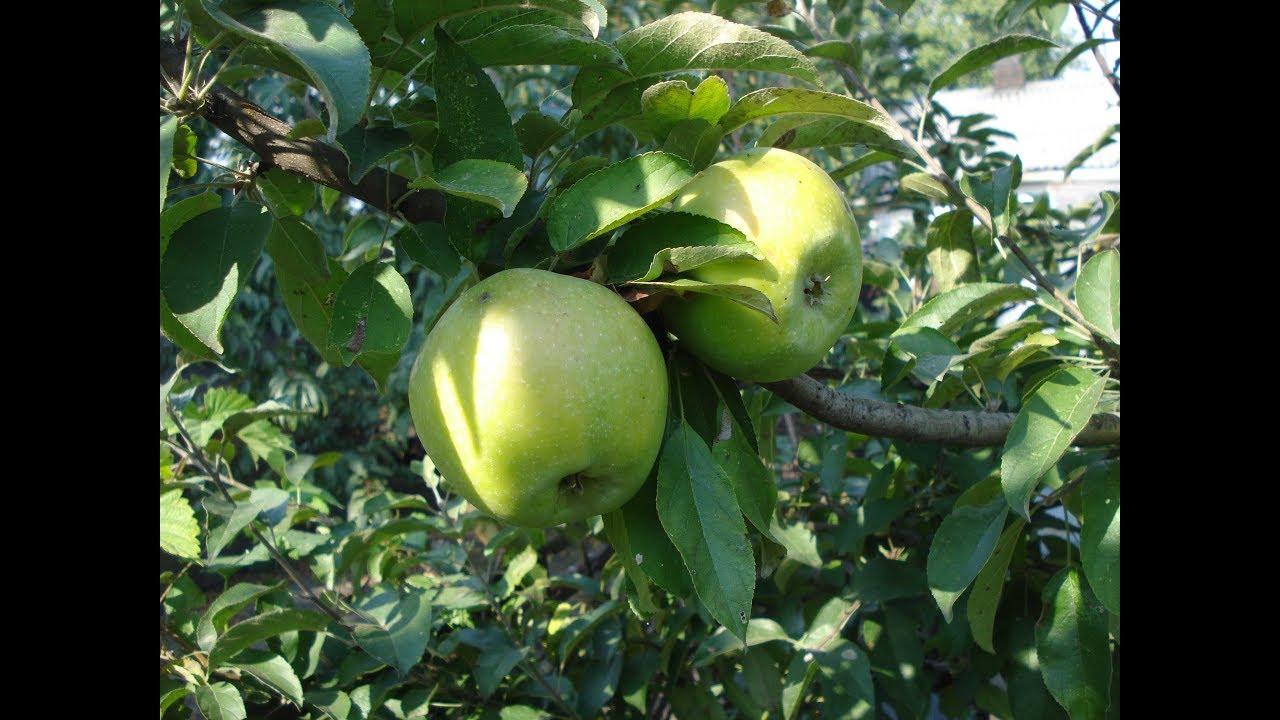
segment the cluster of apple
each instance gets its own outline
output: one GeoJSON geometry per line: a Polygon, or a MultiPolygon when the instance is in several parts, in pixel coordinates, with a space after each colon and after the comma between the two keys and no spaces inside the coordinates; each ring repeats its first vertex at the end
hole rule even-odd
{"type": "MultiPolygon", "coordinates": [[[[632,307],[606,286],[570,276],[534,269],[508,269],[484,279],[458,298],[430,332],[411,372],[409,401],[416,431],[429,457],[452,488],[481,510],[516,526],[548,527],[616,510],[635,494],[650,473],[661,447],[668,409],[668,381],[663,355],[649,326],[632,307]]],[[[854,312],[861,281],[862,262],[858,230],[840,189],[820,167],[785,149],[754,149],[705,169],[674,201],[674,210],[706,216],[735,227],[758,246],[764,259],[726,258],[692,269],[687,276],[704,282],[742,285],[757,289],[769,299],[777,319],[724,298],[706,294],[667,298],[660,308],[666,327],[683,346],[713,369],[742,380],[766,382],[798,375],[818,363],[846,328],[854,312]]]]}

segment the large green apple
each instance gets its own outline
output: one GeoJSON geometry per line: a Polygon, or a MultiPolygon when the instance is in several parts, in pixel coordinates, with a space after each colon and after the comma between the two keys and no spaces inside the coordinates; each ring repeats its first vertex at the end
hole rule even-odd
{"type": "Polygon", "coordinates": [[[494,274],[466,291],[444,314],[428,336],[410,374],[409,401],[414,427],[429,457],[451,487],[484,512],[515,526],[548,527],[616,510],[637,492],[654,464],[663,434],[668,388],[663,358],[652,332],[640,316],[614,292],[589,281],[535,269],[511,269],[494,274]]]}
{"type": "Polygon", "coordinates": [[[756,148],[709,167],[685,188],[673,203],[675,210],[707,216],[737,228],[759,247],[765,259],[740,258],[717,261],[689,271],[688,277],[710,283],[728,283],[753,287],[768,297],[779,322],[775,323],[761,313],[727,299],[705,294],[687,294],[684,299],[668,299],[662,306],[667,326],[687,348],[711,367],[742,380],[766,382],[797,376],[817,364],[845,330],[857,305],[862,273],[862,259],[858,229],[840,189],[821,168],[798,154],[776,148],[756,148]]]}

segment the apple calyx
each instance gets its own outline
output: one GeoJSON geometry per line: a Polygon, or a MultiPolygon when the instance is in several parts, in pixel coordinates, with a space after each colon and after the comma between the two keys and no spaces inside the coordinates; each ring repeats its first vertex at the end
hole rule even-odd
{"type": "Polygon", "coordinates": [[[809,306],[816,306],[822,303],[822,298],[825,293],[822,285],[830,279],[832,275],[820,276],[816,273],[805,279],[805,286],[803,291],[806,297],[806,301],[809,306]]]}

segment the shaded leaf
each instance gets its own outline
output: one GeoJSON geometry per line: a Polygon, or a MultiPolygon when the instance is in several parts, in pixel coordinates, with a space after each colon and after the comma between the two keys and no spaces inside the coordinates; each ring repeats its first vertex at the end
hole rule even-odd
{"type": "Polygon", "coordinates": [[[261,614],[243,621],[229,628],[217,641],[209,655],[209,665],[211,669],[225,664],[240,652],[258,642],[287,632],[304,630],[317,631],[323,630],[328,625],[328,617],[322,613],[296,608],[285,608],[261,614]]]}
{"type": "Polygon", "coordinates": [[[673,595],[688,596],[693,590],[691,579],[678,550],[664,529],[658,516],[656,500],[657,481],[654,472],[634,497],[620,508],[625,521],[636,566],[659,586],[673,595]]]}
{"type": "Polygon", "coordinates": [[[671,431],[663,446],[658,465],[657,510],[663,527],[684,560],[699,598],[713,617],[739,637],[745,639],[755,581],[755,567],[742,516],[731,481],[715,463],[708,446],[687,423],[682,420],[671,431]]]}
{"type": "Polygon", "coordinates": [[[936,280],[938,293],[944,293],[961,284],[978,281],[976,249],[973,237],[973,215],[966,210],[961,209],[948,212],[938,216],[930,224],[926,234],[927,260],[936,280]]]}
{"type": "Polygon", "coordinates": [[[353,183],[359,183],[369,171],[386,161],[395,154],[412,146],[414,141],[406,130],[390,127],[364,127],[357,125],[345,131],[336,138],[337,144],[349,161],[349,177],[353,183]]]}
{"type": "Polygon", "coordinates": [[[308,80],[319,92],[329,112],[329,139],[355,125],[362,115],[371,77],[370,55],[359,35],[344,15],[330,4],[283,0],[264,6],[253,6],[233,17],[212,0],[201,0],[202,9],[224,28],[280,53],[305,68],[308,80]]]}
{"type": "Polygon", "coordinates": [[[281,267],[276,267],[276,280],[287,311],[301,334],[318,350],[325,361],[334,366],[343,366],[343,359],[329,339],[333,305],[338,292],[348,278],[348,274],[337,261],[329,257],[326,264],[330,275],[324,284],[310,284],[281,267]]]}
{"type": "Polygon", "coordinates": [[[258,681],[300,708],[304,700],[301,684],[293,667],[282,656],[272,653],[247,650],[239,654],[237,661],[227,663],[227,667],[234,668],[258,681]]]}
{"type": "Polygon", "coordinates": [[[569,129],[553,118],[538,111],[530,111],[523,114],[514,124],[514,131],[524,154],[532,158],[536,157],[550,148],[557,141],[569,133],[569,129]]]}
{"type": "Polygon", "coordinates": [[[992,477],[978,483],[961,495],[952,511],[941,523],[930,546],[927,564],[927,575],[930,589],[945,619],[950,623],[953,604],[984,567],[996,546],[1009,508],[1001,496],[999,478],[992,477]]]}
{"type": "Polygon", "coordinates": [[[504,218],[511,216],[516,205],[527,189],[528,179],[519,168],[505,162],[481,159],[464,159],[456,162],[430,176],[421,176],[410,183],[409,187],[415,189],[437,189],[449,194],[480,202],[497,208],[504,218]]]}
{"type": "Polygon", "coordinates": [[[336,347],[344,365],[350,365],[358,355],[366,353],[399,353],[408,339],[413,313],[409,288],[404,279],[391,265],[375,261],[360,266],[346,280],[336,295],[328,343],[336,347]]]}
{"type": "Polygon", "coordinates": [[[1040,478],[1058,461],[1073,439],[1086,425],[1101,395],[1105,379],[1077,366],[1055,371],[1025,400],[1016,417],[1005,442],[1001,462],[1002,483],[1009,506],[1024,517],[1029,518],[1029,503],[1040,478]]]}
{"type": "MultiPolygon", "coordinates": [[[[886,160],[912,157],[912,152],[903,142],[892,139],[877,127],[839,117],[825,117],[806,114],[791,114],[783,117],[770,125],[755,142],[757,147],[768,146],[794,150],[816,147],[863,146],[877,150],[886,155],[886,160]]],[[[839,179],[833,170],[832,179],[839,179]]]]}
{"type": "Polygon", "coordinates": [[[227,624],[236,614],[259,598],[279,590],[284,586],[284,581],[271,585],[260,585],[248,583],[238,583],[225,591],[215,599],[201,618],[197,626],[197,642],[200,648],[207,652],[213,648],[218,636],[225,628],[227,624]]]}
{"type": "Polygon", "coordinates": [[[552,247],[560,253],[575,248],[591,239],[616,228],[673,198],[694,177],[688,161],[668,153],[655,151],[621,161],[591,174],[557,196],[547,216],[547,228],[552,247]]]}
{"type": "Polygon", "coordinates": [[[1120,463],[1117,459],[1104,468],[1090,469],[1084,477],[1082,485],[1083,501],[1083,515],[1080,536],[1081,561],[1086,578],[1101,602],[1111,612],[1120,615],[1120,463]]]}
{"type": "Polygon", "coordinates": [[[994,654],[993,637],[994,621],[1005,583],[1005,576],[1015,549],[1022,540],[1021,535],[1027,521],[1019,517],[1001,534],[992,555],[974,581],[974,588],[966,604],[966,612],[974,642],[986,651],[994,654]]]}
{"type": "Polygon", "coordinates": [[[410,588],[402,594],[380,587],[355,606],[365,622],[354,625],[353,636],[362,649],[382,662],[393,667],[403,676],[422,658],[431,636],[431,607],[424,590],[410,588]]]}
{"type": "Polygon", "coordinates": [[[248,281],[250,272],[260,256],[272,223],[271,217],[261,205],[243,202],[234,206],[210,210],[188,221],[175,231],[169,242],[160,268],[160,290],[174,317],[203,344],[218,353],[224,352],[218,334],[235,297],[248,281]]]}
{"type": "Polygon", "coordinates": [[[278,168],[272,168],[255,180],[255,185],[260,191],[265,201],[272,209],[274,215],[279,218],[291,215],[302,216],[314,205],[316,190],[316,186],[314,182],[304,177],[288,173],[278,168]]]}
{"type": "Polygon", "coordinates": [[[690,292],[713,295],[737,302],[763,314],[776,324],[778,321],[768,297],[758,290],[747,286],[730,284],[707,283],[685,278],[677,278],[670,281],[662,282],[652,281],[627,283],[628,287],[633,287],[652,292],[667,292],[679,295],[690,292]]]}
{"type": "Polygon", "coordinates": [[[395,241],[407,257],[443,278],[454,277],[461,269],[461,258],[449,242],[448,234],[444,226],[436,223],[423,223],[404,227],[395,235],[395,241]]]}
{"type": "Polygon", "coordinates": [[[249,497],[231,506],[217,498],[206,497],[203,503],[206,509],[216,513],[226,508],[227,520],[216,528],[211,529],[206,542],[206,550],[210,561],[216,558],[224,547],[246,526],[261,513],[272,511],[278,512],[289,500],[289,494],[278,488],[256,488],[250,492],[249,497]]]}
{"type": "Polygon", "coordinates": [[[319,237],[310,226],[299,218],[291,217],[279,220],[273,223],[265,243],[266,249],[276,266],[295,276],[307,285],[322,285],[331,277],[323,245],[319,237]]]}
{"type": "MultiPolygon", "coordinates": [[[[725,626],[717,629],[708,637],[699,643],[693,656],[692,667],[702,667],[727,654],[742,651],[744,647],[744,640],[736,636],[725,626]]],[[[747,626],[745,642],[745,647],[749,648],[766,642],[781,641],[794,644],[794,642],[778,622],[769,618],[752,618],[747,626]]]]}
{"type": "Polygon", "coordinates": [[[718,259],[740,257],[763,258],[757,246],[736,228],[704,216],[680,212],[668,212],[643,221],[630,227],[615,243],[608,254],[608,282],[613,283],[642,280],[653,280],[665,272],[678,273],[687,271],[718,259]],[[673,247],[672,242],[680,242],[679,246],[673,247]]]}
{"type": "Polygon", "coordinates": [[[1049,691],[1073,718],[1102,718],[1110,703],[1109,695],[1112,661],[1108,638],[1108,618],[1106,610],[1098,601],[1076,568],[1067,568],[1054,575],[1044,589],[1045,612],[1036,630],[1036,644],[1042,676],[1049,691]]]}
{"type": "Polygon", "coordinates": [[[558,14],[580,23],[593,38],[597,35],[603,19],[595,8],[582,0],[400,0],[394,3],[395,26],[403,39],[412,40],[434,24],[448,19],[482,11],[489,11],[509,8],[525,10],[536,8],[558,14]]]}

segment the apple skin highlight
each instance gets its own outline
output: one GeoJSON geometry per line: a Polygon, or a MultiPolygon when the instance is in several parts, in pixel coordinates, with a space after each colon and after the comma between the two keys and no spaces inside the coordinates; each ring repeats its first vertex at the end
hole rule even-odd
{"type": "Polygon", "coordinates": [[[662,354],[647,324],[623,299],[603,286],[582,279],[534,269],[510,269],[491,276],[469,289],[447,310],[429,334],[413,366],[409,382],[409,404],[414,425],[423,447],[451,488],[481,510],[509,524],[526,527],[548,527],[615,510],[632,497],[647,478],[660,449],[667,409],[667,377],[662,354]]]}

